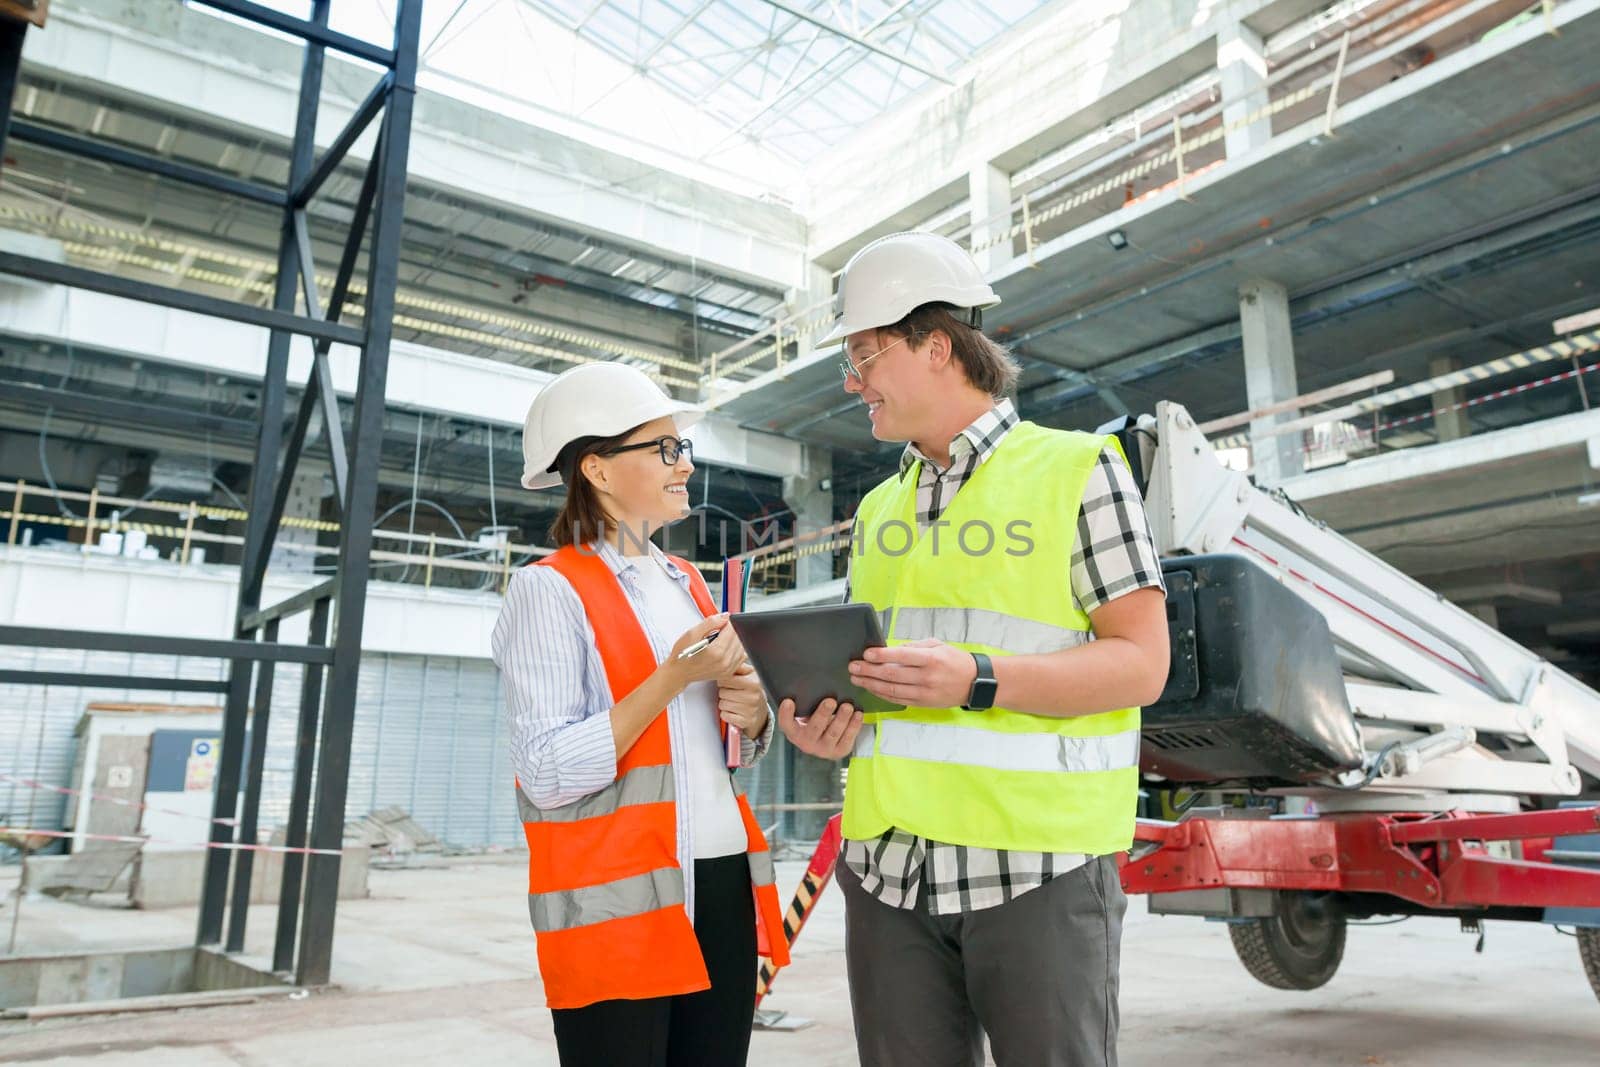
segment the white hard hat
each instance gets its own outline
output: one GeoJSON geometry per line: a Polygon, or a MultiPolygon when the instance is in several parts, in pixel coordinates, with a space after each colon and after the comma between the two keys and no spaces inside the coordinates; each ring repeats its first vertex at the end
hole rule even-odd
{"type": "MultiPolygon", "coordinates": [[[[893,325],[922,304],[942,302],[974,313],[1001,303],[971,255],[954,241],[932,232],[901,232],[876,239],[854,254],[844,268],[835,299],[835,320],[828,332],[814,344],[819,346],[843,340],[852,333],[893,325]]],[[[973,326],[981,324],[981,316],[973,314],[973,326]]]]}
{"type": "Polygon", "coordinates": [[[551,470],[561,450],[572,441],[589,436],[610,437],[667,415],[673,417],[680,432],[704,416],[704,411],[695,404],[674,400],[656,383],[635,367],[616,362],[598,362],[578,365],[558,375],[539,391],[526,416],[523,434],[524,472],[521,485],[529,489],[542,489],[561,484],[561,474],[551,470]]]}

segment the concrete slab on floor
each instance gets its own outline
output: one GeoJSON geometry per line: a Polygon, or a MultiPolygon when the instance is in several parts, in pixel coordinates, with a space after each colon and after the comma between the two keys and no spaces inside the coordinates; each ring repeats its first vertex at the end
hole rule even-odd
{"type": "MultiPolygon", "coordinates": [[[[1554,1067],[1592,1065],[1600,1042],[1600,1006],[1585,982],[1574,941],[1542,926],[1490,922],[1484,955],[1450,921],[1417,919],[1400,925],[1352,928],[1343,968],[1328,986],[1305,994],[1261,987],[1236,963],[1224,928],[1198,920],[1150,916],[1136,899],[1130,909],[1124,944],[1121,1047],[1123,1067],[1278,1067],[1285,1063],[1367,1067],[1496,1067],[1533,1062],[1554,1067]]],[[[525,913],[525,871],[518,856],[456,859],[429,870],[373,870],[370,899],[341,902],[335,951],[336,988],[304,999],[143,1015],[0,1025],[0,1062],[101,1067],[265,1067],[282,1064],[298,1067],[435,1067],[438,1063],[501,1062],[553,1066],[558,1062],[525,913]]],[[[815,1021],[799,1033],[756,1032],[749,1062],[766,1067],[838,1067],[856,1063],[844,966],[843,912],[837,889],[828,887],[766,1004],[815,1021]]],[[[37,899],[25,902],[18,950],[33,952],[187,943],[195,929],[193,908],[138,912],[37,899]]],[[[260,905],[251,911],[247,949],[258,963],[269,953],[276,911],[260,905]]],[[[778,865],[785,896],[799,881],[803,864],[778,865]]],[[[0,871],[0,896],[14,885],[15,868],[0,871]]]]}

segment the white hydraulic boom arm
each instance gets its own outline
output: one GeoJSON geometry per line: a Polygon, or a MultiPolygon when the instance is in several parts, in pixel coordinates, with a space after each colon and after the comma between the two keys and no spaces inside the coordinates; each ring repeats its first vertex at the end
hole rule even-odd
{"type": "MultiPolygon", "coordinates": [[[[1236,553],[1261,565],[1323,615],[1331,631],[1368,758],[1368,769],[1346,775],[1370,793],[1574,796],[1583,791],[1582,773],[1600,779],[1600,695],[1470,614],[1309,516],[1282,496],[1256,487],[1245,474],[1224,467],[1183,406],[1165,401],[1139,425],[1155,439],[1146,498],[1150,521],[1162,556],[1236,553]]],[[[1316,785],[1285,791],[1316,794],[1316,785]]]]}

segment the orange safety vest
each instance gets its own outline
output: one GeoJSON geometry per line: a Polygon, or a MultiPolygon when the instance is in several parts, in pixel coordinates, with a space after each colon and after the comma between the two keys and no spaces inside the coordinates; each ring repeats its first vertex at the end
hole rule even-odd
{"type": "MultiPolygon", "coordinates": [[[[686,908],[683,873],[677,859],[675,791],[667,716],[661,713],[618,761],[616,780],[603,790],[557,809],[539,810],[516,789],[529,852],[529,906],[549,1008],[567,1010],[610,999],[641,999],[689,993],[710,988],[710,982],[686,908]]],[[[626,697],[658,667],[654,651],[615,575],[597,554],[567,546],[534,564],[554,567],[578,593],[593,630],[614,701],[626,697]]],[[[735,781],[736,798],[747,834],[747,852],[756,907],[758,952],[780,967],[790,962],[770,852],[741,786],[735,781]]],[[[709,591],[698,571],[682,559],[668,557],[689,575],[693,596],[704,616],[716,613],[709,591]]]]}

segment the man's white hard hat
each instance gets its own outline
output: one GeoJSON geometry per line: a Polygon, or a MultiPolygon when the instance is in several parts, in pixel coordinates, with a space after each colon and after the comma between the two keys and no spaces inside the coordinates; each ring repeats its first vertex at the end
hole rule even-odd
{"type": "Polygon", "coordinates": [[[540,489],[562,484],[561,474],[551,469],[564,446],[580,438],[591,436],[607,437],[625,433],[640,425],[665,416],[673,416],[679,433],[704,416],[703,409],[694,404],[673,399],[655,382],[634,366],[612,362],[595,362],[572,367],[547,383],[534,399],[525,419],[522,444],[525,463],[522,484],[527,489],[540,489]]]}
{"type": "Polygon", "coordinates": [[[941,302],[972,313],[968,322],[981,327],[981,311],[1001,302],[970,253],[946,236],[925,232],[901,232],[878,238],[855,253],[843,269],[834,303],[835,319],[829,331],[814,344],[820,346],[840,341],[854,333],[892,325],[923,304],[941,302]]]}

